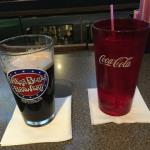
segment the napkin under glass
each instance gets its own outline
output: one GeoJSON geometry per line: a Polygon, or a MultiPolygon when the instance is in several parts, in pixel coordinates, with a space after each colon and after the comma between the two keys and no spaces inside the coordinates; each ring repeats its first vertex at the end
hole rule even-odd
{"type": "Polygon", "coordinates": [[[52,142],[59,142],[68,140],[72,138],[72,134],[71,117],[71,96],[67,96],[69,97],[61,98],[56,98],[55,101],[55,105],[56,115],[54,119],[48,124],[44,126],[40,127],[31,127],[25,124],[18,107],[16,106],[12,117],[6,129],[1,141],[1,146],[20,145],[35,143],[52,142]]]}
{"type": "Polygon", "coordinates": [[[88,89],[88,97],[90,110],[91,122],[92,125],[95,125],[109,123],[111,122],[119,124],[124,123],[150,123],[150,112],[143,99],[138,88],[136,88],[135,93],[133,99],[133,103],[130,112],[128,114],[121,116],[111,116],[104,113],[100,110],[98,104],[98,100],[97,89],[95,88],[91,89],[88,89]]]}

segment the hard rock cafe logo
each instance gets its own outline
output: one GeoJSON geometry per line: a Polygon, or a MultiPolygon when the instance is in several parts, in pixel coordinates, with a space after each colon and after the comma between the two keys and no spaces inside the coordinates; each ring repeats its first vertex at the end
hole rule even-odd
{"type": "Polygon", "coordinates": [[[20,97],[23,102],[28,103],[34,103],[41,100],[40,96],[42,96],[46,90],[48,86],[49,80],[47,72],[43,71],[45,70],[31,69],[25,69],[23,70],[15,70],[8,73],[7,76],[10,83],[12,89],[17,96],[20,97]]]}
{"type": "Polygon", "coordinates": [[[115,59],[107,57],[106,55],[101,55],[99,58],[99,63],[104,65],[116,68],[126,68],[130,67],[133,59],[133,57],[120,57],[115,59]]]}

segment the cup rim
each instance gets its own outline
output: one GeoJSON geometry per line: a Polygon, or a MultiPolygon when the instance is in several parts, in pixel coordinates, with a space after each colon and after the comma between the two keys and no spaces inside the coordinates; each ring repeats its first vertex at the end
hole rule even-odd
{"type": "Polygon", "coordinates": [[[126,29],[128,30],[116,30],[112,31],[111,29],[107,29],[95,27],[97,26],[95,24],[99,22],[109,21],[111,19],[107,19],[101,20],[100,19],[93,22],[92,24],[92,28],[97,30],[98,31],[110,32],[117,33],[121,33],[122,32],[127,33],[131,33],[137,31],[135,32],[140,32],[150,29],[150,24],[144,21],[132,18],[115,18],[115,20],[133,20],[143,23],[145,23],[145,26],[147,23],[147,26],[140,29],[136,29],[130,30],[126,29]]]}
{"type": "MultiPolygon", "coordinates": [[[[49,48],[50,50],[53,45],[53,41],[52,37],[46,35],[36,34],[27,34],[23,35],[15,36],[9,38],[3,39],[5,40],[0,41],[0,46],[3,44],[8,42],[8,41],[17,39],[25,37],[30,37],[28,38],[35,37],[43,37],[49,40],[50,40],[50,42],[45,44],[45,47],[35,49],[31,51],[17,52],[12,52],[4,51],[0,50],[0,54],[3,55],[9,55],[13,56],[24,55],[37,52],[45,50],[48,48],[49,48]]],[[[14,46],[14,48],[19,48],[17,49],[21,48],[19,49],[23,48],[21,49],[32,48],[36,47],[38,46],[29,45],[31,46],[27,46],[23,45],[25,46],[14,46]]]]}

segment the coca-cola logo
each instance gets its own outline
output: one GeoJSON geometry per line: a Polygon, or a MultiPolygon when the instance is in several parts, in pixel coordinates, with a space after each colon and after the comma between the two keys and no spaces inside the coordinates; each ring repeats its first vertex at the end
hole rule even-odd
{"type": "Polygon", "coordinates": [[[126,68],[130,67],[132,63],[133,57],[120,57],[115,59],[107,57],[106,55],[101,55],[99,58],[99,63],[104,65],[116,68],[126,68]]]}
{"type": "Polygon", "coordinates": [[[39,100],[41,95],[42,96],[46,90],[48,86],[49,80],[47,72],[43,71],[45,70],[33,69],[25,69],[23,70],[15,70],[8,73],[7,76],[10,83],[12,89],[17,96],[24,100],[31,100],[29,101],[36,99],[38,102],[39,100]]]}

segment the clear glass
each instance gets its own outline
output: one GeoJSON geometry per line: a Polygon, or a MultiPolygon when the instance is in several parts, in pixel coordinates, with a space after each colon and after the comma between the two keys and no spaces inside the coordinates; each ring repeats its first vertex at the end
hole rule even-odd
{"type": "Polygon", "coordinates": [[[115,116],[119,116],[127,114],[130,111],[135,90],[137,83],[140,66],[144,52],[148,34],[149,28],[149,24],[142,21],[131,19],[115,19],[115,31],[111,31],[111,20],[107,20],[99,21],[93,24],[93,34],[95,49],[95,59],[96,69],[97,81],[97,85],[99,100],[99,106],[102,111],[107,114],[115,116]]]}
{"type": "Polygon", "coordinates": [[[41,35],[21,35],[23,36],[18,36],[7,39],[0,42],[0,54],[1,65],[4,72],[7,78],[11,88],[17,104],[21,112],[23,117],[26,124],[32,126],[41,126],[46,124],[51,121],[54,117],[55,108],[54,99],[54,61],[53,57],[54,51],[52,38],[47,36],[41,35]]]}

